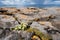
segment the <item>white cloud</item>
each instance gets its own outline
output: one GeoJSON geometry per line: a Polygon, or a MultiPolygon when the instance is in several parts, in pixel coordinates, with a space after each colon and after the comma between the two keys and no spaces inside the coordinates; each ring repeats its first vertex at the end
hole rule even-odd
{"type": "Polygon", "coordinates": [[[50,0],[45,0],[43,4],[55,4],[59,5],[60,4],[60,0],[54,0],[56,1],[50,0]]]}
{"type": "Polygon", "coordinates": [[[4,1],[0,1],[5,5],[25,5],[30,4],[34,4],[36,3],[31,0],[2,0],[4,1]]]}
{"type": "Polygon", "coordinates": [[[48,4],[53,0],[45,0],[43,4],[48,4]]]}
{"type": "Polygon", "coordinates": [[[51,4],[60,4],[60,1],[53,1],[55,2],[51,2],[51,4]]]}

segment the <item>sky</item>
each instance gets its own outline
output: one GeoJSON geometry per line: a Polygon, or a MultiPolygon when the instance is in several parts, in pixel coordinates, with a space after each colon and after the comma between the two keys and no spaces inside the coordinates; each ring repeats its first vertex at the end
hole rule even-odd
{"type": "Polygon", "coordinates": [[[38,4],[43,5],[60,5],[60,0],[0,0],[0,6],[3,5],[34,5],[38,4]]]}

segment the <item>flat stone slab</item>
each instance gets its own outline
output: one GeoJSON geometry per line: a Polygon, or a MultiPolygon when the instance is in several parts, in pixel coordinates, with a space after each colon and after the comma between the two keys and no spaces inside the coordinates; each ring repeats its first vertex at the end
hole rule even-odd
{"type": "Polygon", "coordinates": [[[33,22],[30,26],[33,28],[35,28],[41,31],[41,32],[46,34],[47,33],[44,29],[46,26],[41,25],[37,22],[33,22]]]}
{"type": "Polygon", "coordinates": [[[0,15],[0,27],[4,27],[2,28],[6,27],[5,28],[13,27],[19,23],[14,19],[14,17],[6,15],[0,15]]]}
{"type": "Polygon", "coordinates": [[[32,16],[28,15],[20,14],[16,14],[14,15],[16,19],[20,22],[26,22],[26,23],[30,21],[33,21],[40,18],[38,15],[30,15],[32,16]]]}
{"type": "Polygon", "coordinates": [[[53,39],[54,40],[60,40],[60,34],[56,33],[58,34],[53,34],[51,35],[53,39]]]}

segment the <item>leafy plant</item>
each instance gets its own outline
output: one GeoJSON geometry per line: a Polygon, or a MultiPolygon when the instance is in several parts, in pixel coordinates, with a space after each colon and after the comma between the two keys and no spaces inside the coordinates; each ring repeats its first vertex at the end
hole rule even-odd
{"type": "Polygon", "coordinates": [[[25,23],[21,23],[21,24],[16,26],[15,28],[10,28],[13,30],[24,30],[28,27],[27,26],[25,23]]]}

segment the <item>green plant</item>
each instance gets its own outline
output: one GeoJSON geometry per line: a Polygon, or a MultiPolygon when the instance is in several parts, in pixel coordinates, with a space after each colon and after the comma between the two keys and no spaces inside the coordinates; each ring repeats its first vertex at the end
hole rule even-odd
{"type": "Polygon", "coordinates": [[[13,30],[24,30],[28,27],[27,26],[25,23],[21,23],[21,24],[16,26],[15,28],[10,28],[13,30]]]}

